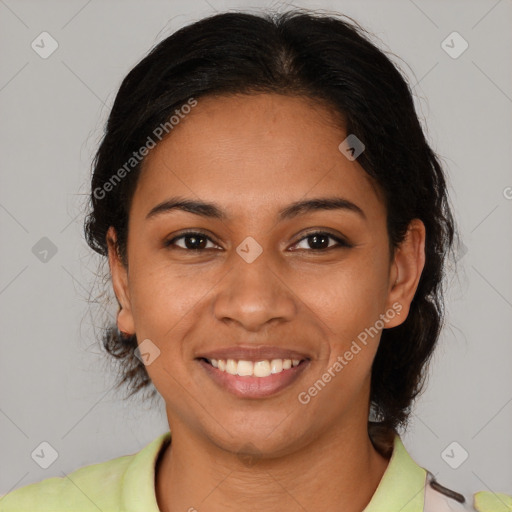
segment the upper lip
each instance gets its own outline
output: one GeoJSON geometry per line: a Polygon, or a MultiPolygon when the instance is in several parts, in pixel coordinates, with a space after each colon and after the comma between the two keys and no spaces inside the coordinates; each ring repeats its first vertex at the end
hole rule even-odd
{"type": "Polygon", "coordinates": [[[310,359],[307,354],[294,350],[265,345],[260,345],[255,347],[231,346],[200,353],[196,358],[217,359],[227,360],[228,359],[253,361],[254,362],[263,360],[282,359],[299,359],[297,360],[310,359]]]}

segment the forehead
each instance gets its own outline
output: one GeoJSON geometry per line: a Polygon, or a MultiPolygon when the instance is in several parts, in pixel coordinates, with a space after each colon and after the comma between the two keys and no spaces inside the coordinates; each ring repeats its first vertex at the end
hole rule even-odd
{"type": "Polygon", "coordinates": [[[198,103],[146,157],[132,203],[132,211],[147,212],[158,202],[177,195],[214,201],[224,205],[235,215],[249,217],[262,213],[261,208],[279,209],[285,204],[309,197],[336,195],[364,204],[366,209],[382,209],[380,194],[373,181],[356,161],[349,161],[337,148],[347,135],[343,127],[341,116],[328,107],[308,99],[274,94],[206,97],[198,99],[198,103]]]}

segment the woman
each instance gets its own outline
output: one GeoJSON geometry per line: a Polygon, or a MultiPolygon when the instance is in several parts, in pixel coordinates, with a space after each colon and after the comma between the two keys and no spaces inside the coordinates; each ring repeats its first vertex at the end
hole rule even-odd
{"type": "Polygon", "coordinates": [[[397,432],[407,424],[411,404],[422,388],[425,372],[442,327],[442,270],[457,237],[442,168],[422,132],[408,84],[388,58],[369,41],[361,27],[336,17],[298,11],[280,15],[219,14],[185,27],[157,45],[123,80],[95,160],[91,186],[91,210],[84,227],[89,246],[107,258],[119,307],[117,325],[107,330],[103,345],[124,364],[122,380],[135,392],[152,386],[164,399],[170,429],[136,454],[81,468],[64,478],[53,478],[15,490],[0,500],[2,511],[161,511],[294,510],[358,512],[472,510],[511,510],[512,496],[480,492],[471,500],[440,485],[408,455],[397,432]]]}

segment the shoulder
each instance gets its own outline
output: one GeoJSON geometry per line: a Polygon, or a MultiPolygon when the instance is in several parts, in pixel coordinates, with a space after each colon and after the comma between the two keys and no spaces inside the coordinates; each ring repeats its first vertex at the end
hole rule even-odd
{"type": "Polygon", "coordinates": [[[512,496],[501,493],[496,493],[485,491],[478,492],[474,494],[472,499],[467,499],[462,495],[439,484],[430,472],[427,472],[427,479],[425,489],[425,500],[424,512],[467,512],[471,511],[482,512],[512,512],[512,496]]]}
{"type": "Polygon", "coordinates": [[[63,477],[52,477],[17,489],[5,495],[0,498],[0,512],[20,512],[24,511],[39,512],[83,511],[116,510],[119,498],[123,476],[134,455],[126,455],[108,461],[82,467],[63,477]]]}
{"type": "Polygon", "coordinates": [[[482,512],[508,512],[512,511],[512,495],[500,493],[496,493],[485,491],[475,493],[474,500],[475,510],[482,512]]]}
{"type": "Polygon", "coordinates": [[[155,465],[162,450],[171,441],[170,430],[159,436],[136,453],[115,458],[105,462],[84,466],[63,477],[54,477],[22,487],[0,497],[0,512],[99,512],[112,512],[132,510],[145,510],[145,512],[159,512],[155,492],[155,465]]]}

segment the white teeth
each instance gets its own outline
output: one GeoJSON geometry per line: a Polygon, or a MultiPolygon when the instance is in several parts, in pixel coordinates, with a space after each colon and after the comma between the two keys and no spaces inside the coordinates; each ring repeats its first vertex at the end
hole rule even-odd
{"type": "MultiPolygon", "coordinates": [[[[254,366],[253,375],[257,377],[266,377],[270,375],[271,374],[271,370],[269,361],[265,360],[254,363],[254,366]]],[[[239,365],[242,364],[240,360],[239,365]]],[[[240,372],[239,375],[241,375],[240,372]]]]}
{"type": "Polygon", "coordinates": [[[263,360],[255,362],[244,360],[239,360],[229,359],[225,360],[219,359],[212,359],[207,361],[209,361],[213,367],[233,375],[244,376],[266,377],[272,374],[280,373],[283,371],[299,365],[301,360],[299,359],[283,359],[263,360]]]}
{"type": "Polygon", "coordinates": [[[237,373],[237,363],[236,361],[232,359],[228,359],[226,362],[226,372],[232,374],[232,375],[236,375],[237,373]]]}
{"type": "Polygon", "coordinates": [[[238,360],[237,370],[237,374],[240,376],[251,376],[253,373],[253,362],[251,361],[240,360],[239,362],[238,360]]]}
{"type": "Polygon", "coordinates": [[[283,369],[283,360],[281,359],[273,359],[271,362],[271,373],[280,373],[283,369]]]}
{"type": "Polygon", "coordinates": [[[270,363],[270,371],[273,373],[281,373],[283,370],[283,360],[281,359],[273,359],[270,363]]]}

